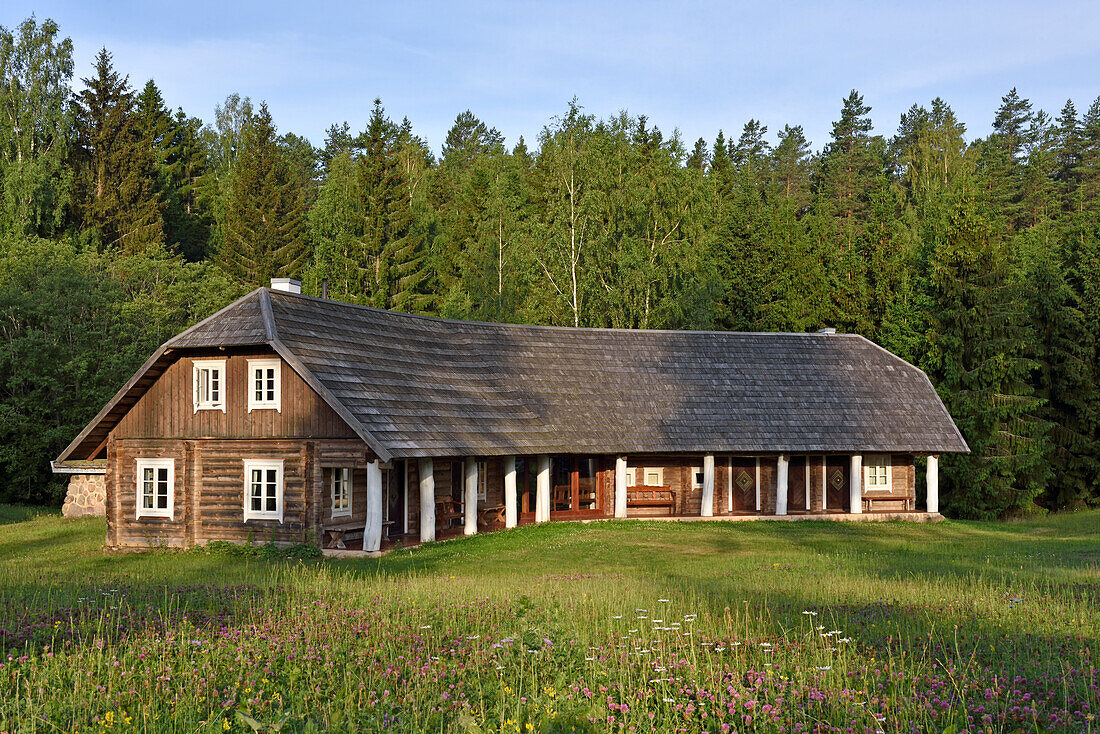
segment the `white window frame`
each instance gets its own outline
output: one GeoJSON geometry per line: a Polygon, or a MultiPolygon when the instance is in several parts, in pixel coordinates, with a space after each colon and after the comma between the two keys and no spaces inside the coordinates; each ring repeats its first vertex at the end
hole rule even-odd
{"type": "Polygon", "coordinates": [[[352,506],[353,494],[353,469],[345,467],[338,467],[330,469],[330,508],[332,517],[347,517],[353,514],[352,506]],[[346,507],[337,507],[337,496],[336,491],[338,478],[342,479],[343,487],[347,501],[346,507]]]}
{"type": "Polygon", "coordinates": [[[136,458],[136,518],[151,517],[158,517],[174,520],[174,459],[154,458],[136,458]],[[167,508],[155,508],[157,494],[155,484],[158,469],[167,469],[168,477],[167,508]],[[153,508],[143,508],[144,490],[144,481],[143,476],[145,469],[152,469],[154,473],[153,508]]]}
{"type": "Polygon", "coordinates": [[[487,461],[477,461],[478,478],[477,485],[477,495],[479,503],[487,501],[487,478],[488,474],[487,461]]]}
{"type": "Polygon", "coordinates": [[[636,486],[636,468],[634,467],[627,466],[625,473],[626,483],[625,485],[627,488],[636,486]]]}
{"type": "Polygon", "coordinates": [[[865,456],[863,468],[865,489],[871,491],[887,491],[892,492],[892,463],[890,455],[874,454],[865,456]],[[878,478],[878,470],[885,468],[885,483],[876,483],[872,480],[878,478]]]}
{"type": "Polygon", "coordinates": [[[647,467],[643,469],[643,486],[664,486],[663,475],[663,467],[647,467]],[[650,472],[656,472],[658,483],[654,485],[649,484],[648,481],[650,472]]]}
{"type": "Polygon", "coordinates": [[[701,491],[703,486],[703,478],[699,475],[703,474],[703,467],[690,467],[691,475],[691,487],[692,491],[701,491]]]}
{"type": "Polygon", "coordinates": [[[219,410],[224,413],[226,412],[226,360],[196,359],[193,363],[193,405],[195,414],[201,410],[219,410]],[[218,400],[200,400],[200,372],[207,369],[212,370],[218,370],[218,400]]]}
{"type": "Polygon", "coordinates": [[[244,499],[243,506],[245,522],[252,520],[276,520],[282,524],[284,515],[284,494],[285,486],[283,468],[284,460],[244,460],[244,499]],[[256,470],[265,471],[276,470],[276,511],[255,511],[251,509],[252,473],[256,470]]]}
{"type": "MultiPolygon", "coordinates": [[[[247,387],[247,409],[250,414],[254,410],[272,409],[281,412],[281,359],[275,358],[264,358],[260,359],[247,359],[248,372],[247,387]],[[256,400],[256,381],[255,370],[260,369],[265,370],[274,368],[274,398],[270,400],[266,399],[266,384],[261,388],[265,395],[265,400],[256,400]]],[[[262,379],[266,382],[266,374],[262,379]]]]}

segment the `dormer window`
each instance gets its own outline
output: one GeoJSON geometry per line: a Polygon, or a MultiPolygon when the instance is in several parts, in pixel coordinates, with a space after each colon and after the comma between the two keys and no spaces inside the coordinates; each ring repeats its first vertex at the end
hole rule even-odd
{"type": "Polygon", "coordinates": [[[193,364],[193,380],[194,384],[193,397],[194,411],[205,410],[215,410],[226,411],[225,402],[224,383],[226,371],[224,360],[196,360],[193,364]]]}
{"type": "Polygon", "coordinates": [[[272,409],[281,412],[281,359],[248,359],[248,366],[249,383],[248,388],[248,411],[263,409],[272,409]]]}

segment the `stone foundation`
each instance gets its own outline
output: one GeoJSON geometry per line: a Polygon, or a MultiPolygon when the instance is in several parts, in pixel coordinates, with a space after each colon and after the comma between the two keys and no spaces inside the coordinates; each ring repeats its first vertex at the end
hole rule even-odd
{"type": "Polygon", "coordinates": [[[62,516],[70,518],[100,516],[105,516],[106,512],[105,504],[106,498],[104,474],[72,474],[69,482],[66,496],[62,509],[62,516]]]}

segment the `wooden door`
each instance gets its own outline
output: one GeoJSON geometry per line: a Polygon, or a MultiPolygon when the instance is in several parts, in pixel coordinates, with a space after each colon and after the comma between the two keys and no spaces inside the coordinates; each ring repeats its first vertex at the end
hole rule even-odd
{"type": "Polygon", "coordinates": [[[807,456],[792,456],[789,461],[788,468],[788,482],[787,507],[788,511],[804,511],[809,508],[806,501],[807,487],[807,477],[806,472],[807,456]]]}
{"type": "Polygon", "coordinates": [[[845,456],[829,456],[826,460],[826,470],[825,474],[827,507],[827,511],[848,511],[850,504],[849,477],[850,469],[850,459],[845,456]]]}
{"type": "Polygon", "coordinates": [[[755,512],[756,485],[756,460],[752,458],[735,457],[732,461],[732,478],[733,512],[755,512]]]}

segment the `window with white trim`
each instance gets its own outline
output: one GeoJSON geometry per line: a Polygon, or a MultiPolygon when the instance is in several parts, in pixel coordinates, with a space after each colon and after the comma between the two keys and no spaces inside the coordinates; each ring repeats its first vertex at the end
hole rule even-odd
{"type": "Polygon", "coordinates": [[[487,498],[487,481],[488,473],[486,461],[478,461],[477,464],[478,477],[477,488],[478,502],[484,502],[487,498]]]}
{"type": "Polygon", "coordinates": [[[205,410],[218,410],[226,412],[224,392],[224,383],[226,371],[226,360],[194,360],[193,365],[193,399],[194,411],[205,410]]]}
{"type": "Polygon", "coordinates": [[[247,359],[248,369],[248,412],[259,409],[273,409],[281,412],[281,360],[276,358],[268,359],[247,359]]]}
{"type": "Polygon", "coordinates": [[[136,462],[136,517],[160,517],[174,519],[174,459],[144,459],[138,458],[136,462]]]}
{"type": "Polygon", "coordinates": [[[625,487],[634,487],[636,482],[636,469],[628,466],[625,473],[626,481],[625,487]]]}
{"type": "Polygon", "coordinates": [[[244,491],[244,520],[272,520],[283,521],[283,460],[245,460],[244,465],[245,486],[244,491]]]}
{"type": "Polygon", "coordinates": [[[644,486],[663,486],[663,467],[656,467],[654,468],[643,468],[644,486]]]}
{"type": "Polygon", "coordinates": [[[865,488],[869,490],[892,491],[890,455],[871,455],[864,458],[865,488]]]}
{"type": "Polygon", "coordinates": [[[348,468],[333,468],[331,472],[330,484],[331,496],[331,517],[351,516],[352,512],[351,502],[352,498],[352,470],[348,468]]]}
{"type": "Polygon", "coordinates": [[[704,473],[702,467],[692,467],[691,469],[692,491],[701,491],[704,483],[704,473]]]}

